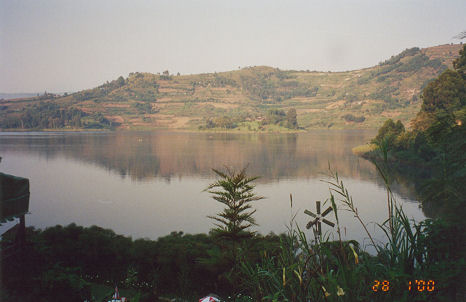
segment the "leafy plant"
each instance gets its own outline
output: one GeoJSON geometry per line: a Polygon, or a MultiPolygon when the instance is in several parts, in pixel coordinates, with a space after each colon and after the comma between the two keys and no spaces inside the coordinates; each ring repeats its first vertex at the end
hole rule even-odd
{"type": "Polygon", "coordinates": [[[213,233],[221,237],[238,243],[242,239],[253,237],[254,232],[248,230],[256,224],[253,215],[257,210],[252,210],[252,202],[265,198],[257,195],[253,191],[255,186],[250,184],[259,177],[248,177],[244,168],[238,172],[227,167],[225,172],[214,169],[212,170],[221,178],[204,189],[212,194],[215,200],[225,205],[225,209],[215,216],[207,216],[217,222],[215,224],[217,228],[213,229],[213,233]]]}

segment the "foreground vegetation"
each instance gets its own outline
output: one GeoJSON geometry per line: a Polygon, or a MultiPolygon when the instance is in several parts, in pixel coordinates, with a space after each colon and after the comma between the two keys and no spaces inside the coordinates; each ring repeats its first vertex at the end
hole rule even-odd
{"type": "MultiPolygon", "coordinates": [[[[101,302],[111,295],[113,285],[117,285],[135,301],[152,301],[175,297],[179,300],[195,300],[210,292],[216,292],[229,301],[459,301],[464,297],[465,248],[458,236],[463,236],[464,228],[439,219],[414,223],[406,217],[387,186],[387,221],[379,225],[386,234],[387,244],[376,243],[365,227],[364,218],[359,216],[357,206],[338,174],[331,171],[328,180],[330,194],[326,204],[333,210],[338,236],[341,229],[338,218],[339,210],[349,210],[361,224],[376,251],[375,255],[369,254],[354,241],[330,241],[327,235],[320,236],[316,227],[305,233],[291,218],[288,234],[263,236],[252,231],[251,227],[255,226],[253,202],[262,198],[254,193],[253,178],[247,176],[244,170],[238,171],[218,171],[219,180],[207,188],[216,200],[225,205],[225,210],[212,217],[218,224],[209,234],[192,235],[174,232],[155,241],[146,239],[135,240],[96,226],[85,228],[74,225],[52,227],[42,230],[27,228],[27,241],[23,251],[2,261],[2,301],[81,301],[85,299],[101,302]]],[[[7,235],[1,243],[4,248],[12,238],[7,235]]]]}
{"type": "Polygon", "coordinates": [[[415,116],[420,106],[419,92],[433,79],[449,67],[457,56],[460,45],[442,45],[424,49],[414,48],[408,49],[376,66],[364,69],[344,72],[288,71],[263,66],[242,68],[236,71],[194,75],[175,75],[167,71],[160,74],[141,73],[137,72],[103,84],[95,88],[70,94],[58,95],[47,93],[38,97],[12,100],[0,100],[0,129],[63,129],[76,128],[87,129],[96,128],[135,129],[144,130],[160,128],[220,131],[289,131],[300,127],[305,129],[324,128],[379,128],[387,117],[396,118],[406,122],[415,116]],[[277,120],[282,113],[286,114],[295,109],[297,123],[289,122],[291,115],[281,122],[277,120]]]}

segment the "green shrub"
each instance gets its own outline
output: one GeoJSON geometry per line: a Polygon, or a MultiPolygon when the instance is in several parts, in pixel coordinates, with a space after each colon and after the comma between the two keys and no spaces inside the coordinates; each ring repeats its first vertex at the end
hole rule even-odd
{"type": "Polygon", "coordinates": [[[346,120],[348,122],[352,122],[361,123],[365,121],[365,117],[363,116],[355,116],[352,114],[347,114],[342,116],[342,118],[346,120]]]}

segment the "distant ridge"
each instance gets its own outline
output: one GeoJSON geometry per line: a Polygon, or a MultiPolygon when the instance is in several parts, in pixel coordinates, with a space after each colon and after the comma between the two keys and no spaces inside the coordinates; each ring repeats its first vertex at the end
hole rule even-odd
{"type": "Polygon", "coordinates": [[[37,96],[40,93],[1,93],[0,91],[0,99],[6,99],[4,100],[23,98],[29,98],[37,96]]]}
{"type": "Polygon", "coordinates": [[[446,69],[452,67],[452,61],[459,56],[460,44],[449,44],[421,49],[414,47],[397,54],[375,66],[358,70],[342,72],[293,71],[264,66],[248,67],[233,71],[192,75],[172,74],[168,71],[158,74],[135,72],[94,88],[70,94],[58,95],[50,94],[19,101],[0,101],[0,128],[42,129],[47,128],[103,128],[144,130],[161,128],[197,130],[201,129],[242,131],[288,131],[285,121],[285,112],[296,109],[298,129],[329,128],[379,128],[387,118],[399,119],[404,123],[409,122],[419,110],[421,102],[420,95],[422,88],[446,69]]]}

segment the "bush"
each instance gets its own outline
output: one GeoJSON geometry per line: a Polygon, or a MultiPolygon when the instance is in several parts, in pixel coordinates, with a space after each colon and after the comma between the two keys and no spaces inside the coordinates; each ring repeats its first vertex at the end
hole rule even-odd
{"type": "Polygon", "coordinates": [[[352,122],[361,123],[365,121],[365,117],[363,116],[355,116],[351,114],[347,114],[341,117],[346,120],[348,122],[352,122]]]}
{"type": "Polygon", "coordinates": [[[378,131],[377,135],[373,141],[375,143],[379,143],[384,139],[388,138],[389,139],[390,139],[392,143],[398,135],[405,131],[405,128],[401,121],[399,120],[395,123],[392,119],[388,119],[378,131]]]}

